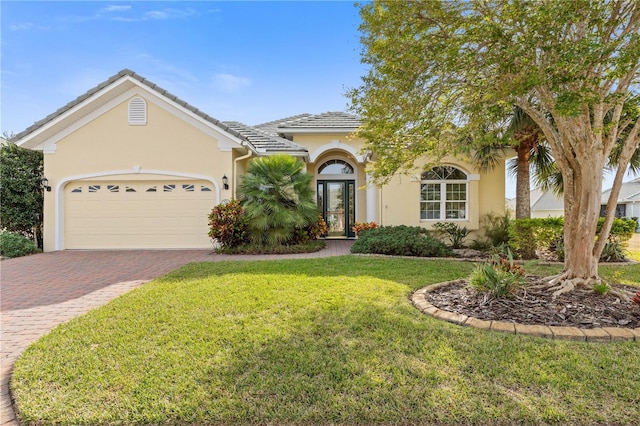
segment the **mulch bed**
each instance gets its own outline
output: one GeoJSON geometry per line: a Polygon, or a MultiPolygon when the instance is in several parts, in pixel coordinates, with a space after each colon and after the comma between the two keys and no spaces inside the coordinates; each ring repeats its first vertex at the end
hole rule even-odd
{"type": "MultiPolygon", "coordinates": [[[[602,327],[617,327],[636,328],[640,327],[640,305],[622,300],[614,294],[599,295],[590,289],[576,288],[572,292],[559,295],[554,301],[548,288],[531,288],[545,283],[538,277],[529,277],[529,285],[520,288],[513,297],[498,299],[493,299],[490,295],[476,291],[468,286],[468,282],[459,282],[427,292],[426,297],[428,302],[440,309],[485,320],[496,320],[531,325],[566,326],[588,329],[602,327]]],[[[640,291],[638,287],[614,285],[613,289],[625,289],[634,293],[640,291]]]]}

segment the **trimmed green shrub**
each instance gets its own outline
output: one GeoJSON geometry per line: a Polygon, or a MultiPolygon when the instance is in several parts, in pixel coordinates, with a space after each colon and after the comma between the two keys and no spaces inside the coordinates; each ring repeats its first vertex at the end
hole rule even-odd
{"type": "MultiPolygon", "coordinates": [[[[545,250],[555,254],[559,261],[564,261],[564,218],[553,218],[518,219],[512,221],[509,230],[510,239],[509,244],[520,258],[530,259],[535,258],[537,250],[545,250]]],[[[637,225],[637,219],[621,218],[614,218],[610,235],[600,260],[607,262],[621,261],[625,260],[624,243],[632,237],[637,225]]],[[[604,222],[604,218],[600,218],[598,223],[597,232],[599,232],[604,222]]]]}
{"type": "Polygon", "coordinates": [[[452,255],[452,251],[443,243],[432,236],[428,230],[420,227],[412,227],[402,225],[398,226],[384,226],[373,229],[369,229],[359,234],[358,240],[356,240],[351,249],[352,253],[362,253],[407,256],[430,257],[443,257],[452,255]]]}
{"type": "Polygon", "coordinates": [[[532,259],[536,257],[536,251],[539,249],[548,249],[561,238],[563,237],[564,227],[564,220],[561,216],[560,218],[554,218],[518,219],[511,221],[509,229],[509,245],[518,256],[525,259],[532,259]]]}
{"type": "Polygon", "coordinates": [[[0,200],[0,229],[5,229],[10,232],[19,233],[38,242],[38,246],[42,247],[43,192],[41,180],[43,176],[43,153],[19,147],[12,143],[0,146],[0,200]]]}
{"type": "Polygon", "coordinates": [[[19,234],[10,232],[2,231],[0,234],[0,255],[6,257],[10,258],[23,256],[39,252],[40,251],[33,241],[19,234]]]}
{"type": "MultiPolygon", "coordinates": [[[[621,242],[625,242],[629,240],[633,235],[638,225],[637,218],[614,218],[610,232],[610,236],[619,238],[621,242]]],[[[604,218],[600,218],[598,222],[597,228],[597,232],[599,232],[604,223],[604,218]]]]}

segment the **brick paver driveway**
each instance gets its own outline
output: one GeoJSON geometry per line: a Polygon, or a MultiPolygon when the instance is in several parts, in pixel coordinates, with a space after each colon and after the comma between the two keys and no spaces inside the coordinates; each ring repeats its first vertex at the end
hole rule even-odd
{"type": "Polygon", "coordinates": [[[28,345],[58,325],[106,303],[112,299],[152,279],[165,274],[187,263],[202,261],[243,260],[263,260],[285,258],[304,258],[323,257],[348,254],[351,245],[351,241],[328,241],[326,249],[316,253],[281,256],[274,255],[254,256],[229,256],[214,254],[209,250],[107,251],[65,251],[39,254],[20,258],[3,260],[0,264],[0,406],[0,426],[17,425],[11,403],[8,384],[15,360],[28,345]]]}

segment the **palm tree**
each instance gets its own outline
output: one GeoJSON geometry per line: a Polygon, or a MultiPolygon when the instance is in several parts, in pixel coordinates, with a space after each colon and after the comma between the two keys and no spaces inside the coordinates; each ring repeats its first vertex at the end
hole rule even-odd
{"type": "Polygon", "coordinates": [[[514,148],[517,154],[515,170],[516,176],[516,210],[515,215],[516,219],[526,218],[530,218],[531,214],[530,209],[530,162],[534,159],[542,160],[545,158],[536,154],[543,138],[542,130],[538,126],[520,107],[515,106],[511,118],[508,129],[508,134],[517,142],[514,148]]]}
{"type": "MultiPolygon", "coordinates": [[[[510,118],[506,133],[507,137],[515,140],[516,144],[511,146],[517,153],[517,158],[508,165],[509,174],[516,176],[516,219],[525,218],[530,218],[530,183],[532,179],[535,186],[545,191],[551,191],[560,196],[564,190],[562,174],[557,167],[548,145],[540,128],[521,108],[514,106],[513,113],[510,118]]],[[[507,147],[499,140],[496,144],[487,146],[475,153],[475,162],[484,170],[493,168],[499,160],[499,153],[507,147]]],[[[626,104],[627,108],[622,118],[630,123],[636,122],[640,113],[640,96],[634,96],[631,101],[626,104]]],[[[640,172],[640,149],[636,149],[629,163],[629,170],[634,173],[640,172]]],[[[616,146],[612,152],[607,164],[609,170],[617,169],[621,146],[616,146]]],[[[622,126],[622,135],[629,131],[630,125],[622,126]]]]}
{"type": "MultiPolygon", "coordinates": [[[[547,191],[551,191],[559,196],[563,194],[564,188],[562,173],[558,169],[551,153],[550,148],[543,139],[531,154],[530,163],[532,170],[532,175],[535,186],[547,191]]],[[[620,126],[621,130],[619,140],[620,142],[625,139],[631,128],[631,124],[638,120],[638,116],[640,116],[640,96],[632,96],[626,104],[621,119],[626,125],[620,126]]],[[[613,171],[618,168],[619,160],[621,153],[622,146],[619,142],[613,149],[607,161],[606,170],[613,171]]],[[[628,169],[630,173],[635,174],[640,173],[640,149],[637,148],[633,153],[629,161],[628,169]]],[[[611,122],[612,111],[609,112],[605,118],[605,123],[611,122]]]]}
{"type": "Polygon", "coordinates": [[[553,160],[548,154],[548,150],[540,150],[544,140],[542,132],[535,122],[518,106],[515,106],[502,139],[497,140],[495,144],[485,145],[473,155],[477,165],[483,170],[488,170],[494,168],[502,158],[502,154],[509,146],[517,152],[517,158],[509,164],[508,169],[511,174],[516,176],[516,219],[530,218],[530,181],[531,175],[530,166],[531,162],[540,163],[533,169],[541,172],[537,177],[542,178],[542,172],[548,170],[553,160]]]}
{"type": "Polygon", "coordinates": [[[311,185],[312,175],[306,172],[304,163],[296,158],[286,155],[276,155],[256,158],[251,162],[245,175],[239,187],[238,195],[249,221],[249,226],[252,239],[254,243],[272,246],[286,244],[293,238],[295,229],[304,227],[317,221],[319,212],[313,196],[311,185]]]}

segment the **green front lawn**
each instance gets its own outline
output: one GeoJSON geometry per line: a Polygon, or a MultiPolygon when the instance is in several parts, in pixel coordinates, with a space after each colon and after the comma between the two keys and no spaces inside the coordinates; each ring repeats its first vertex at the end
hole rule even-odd
{"type": "MultiPolygon", "coordinates": [[[[418,312],[407,299],[411,291],[426,285],[469,275],[472,263],[446,261],[345,256],[325,259],[210,263],[192,264],[141,287],[99,309],[58,328],[25,351],[15,367],[11,384],[23,424],[493,424],[577,423],[636,424],[640,418],[640,342],[599,344],[549,340],[487,332],[441,322],[418,312]]],[[[620,268],[622,280],[638,280],[640,265],[620,268]]],[[[603,274],[612,274],[615,269],[603,266],[603,274]]]]}

